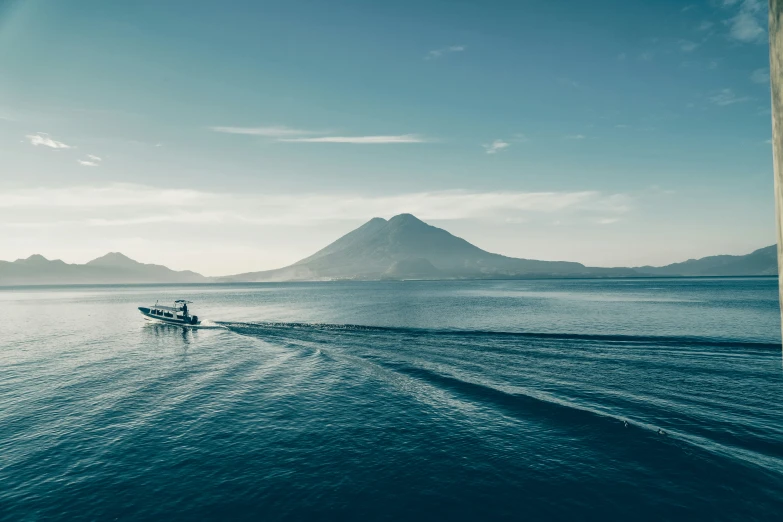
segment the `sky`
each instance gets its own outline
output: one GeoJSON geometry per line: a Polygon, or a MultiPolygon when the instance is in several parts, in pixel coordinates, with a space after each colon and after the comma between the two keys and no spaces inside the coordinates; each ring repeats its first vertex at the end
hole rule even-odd
{"type": "Polygon", "coordinates": [[[307,256],[375,216],[388,218],[405,211],[493,252],[515,257],[576,261],[595,266],[660,265],[713,254],[743,254],[775,242],[766,0],[538,0],[258,1],[136,0],[132,2],[0,0],[0,259],[12,260],[36,254],[76,264],[117,250],[139,261],[218,275],[282,267],[307,256]]]}

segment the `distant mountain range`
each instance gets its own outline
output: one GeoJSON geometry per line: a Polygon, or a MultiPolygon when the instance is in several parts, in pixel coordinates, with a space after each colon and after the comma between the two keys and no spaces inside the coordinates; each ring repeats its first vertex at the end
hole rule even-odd
{"type": "Polygon", "coordinates": [[[778,274],[777,255],[777,245],[772,245],[757,250],[749,254],[740,256],[730,255],[723,255],[711,256],[699,259],[694,259],[661,267],[645,266],[634,269],[641,273],[659,276],[742,276],[746,275],[761,276],[774,276],[778,274]]]}
{"type": "Polygon", "coordinates": [[[139,263],[120,253],[110,253],[84,264],[68,264],[60,260],[49,260],[40,255],[33,255],[25,259],[20,259],[12,262],[0,261],[0,285],[38,285],[61,284],[124,284],[147,283],[186,283],[209,282],[210,279],[191,271],[175,271],[160,265],[139,263]]]}
{"type": "Polygon", "coordinates": [[[48,260],[39,254],[12,262],[0,261],[0,285],[185,283],[343,280],[464,279],[571,278],[714,276],[756,276],[777,274],[777,247],[773,245],[742,256],[722,255],[690,260],[661,267],[611,268],[587,267],[579,263],[562,261],[545,261],[507,257],[485,251],[444,230],[427,224],[410,214],[401,214],[390,219],[374,218],[316,253],[285,268],[213,278],[209,278],[190,271],[174,271],[164,266],[137,262],[119,253],[111,253],[84,264],[67,264],[60,260],[48,260]]]}
{"type": "Polygon", "coordinates": [[[745,256],[715,256],[662,267],[614,268],[587,267],[579,263],[560,261],[547,261],[513,258],[485,251],[444,230],[427,224],[410,214],[401,214],[390,219],[374,218],[311,256],[284,268],[217,278],[221,282],[322,280],[337,279],[364,280],[391,279],[472,279],[505,278],[692,276],[740,276],[777,274],[777,246],[766,247],[745,256]]]}

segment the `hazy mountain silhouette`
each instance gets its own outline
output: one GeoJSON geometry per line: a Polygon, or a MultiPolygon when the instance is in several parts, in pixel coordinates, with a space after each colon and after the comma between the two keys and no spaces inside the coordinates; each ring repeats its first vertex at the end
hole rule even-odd
{"type": "Polygon", "coordinates": [[[766,247],[745,256],[714,256],[661,267],[615,268],[587,267],[579,263],[559,261],[542,261],[507,257],[485,251],[442,229],[429,225],[409,214],[401,214],[390,219],[374,218],[310,256],[284,268],[217,278],[218,281],[283,281],[349,279],[358,280],[389,279],[462,279],[544,277],[634,277],[657,276],[745,276],[777,274],[776,246],[766,247]]]}
{"type": "Polygon", "coordinates": [[[20,259],[13,262],[0,261],[0,285],[87,284],[122,284],[145,283],[182,283],[209,282],[208,278],[191,271],[175,271],[160,265],[139,263],[119,253],[110,253],[84,264],[67,264],[60,260],[49,260],[40,255],[33,255],[25,259],[20,259]]]}
{"type": "Polygon", "coordinates": [[[472,279],[580,277],[756,276],[777,274],[777,250],[775,244],[742,256],[722,255],[690,260],[661,267],[613,268],[587,267],[579,263],[560,261],[544,261],[514,258],[488,252],[442,229],[429,225],[409,214],[401,214],[390,219],[374,218],[310,256],[284,268],[209,279],[192,271],[174,271],[164,266],[137,262],[119,253],[113,252],[84,264],[67,264],[60,260],[49,260],[38,254],[12,262],[0,261],[0,285],[91,284],[179,283],[330,280],[431,279],[472,279]]]}
{"type": "Polygon", "coordinates": [[[513,258],[485,251],[444,230],[427,224],[410,214],[402,214],[389,219],[375,218],[312,255],[290,266],[275,270],[247,273],[219,279],[223,281],[268,281],[346,279],[453,279],[533,277],[617,277],[638,275],[634,270],[626,268],[591,268],[575,262],[547,261],[513,258]]]}
{"type": "Polygon", "coordinates": [[[711,256],[699,259],[694,259],[661,267],[652,267],[648,266],[636,268],[637,272],[662,276],[735,276],[758,275],[777,275],[778,271],[777,260],[777,245],[773,245],[756,250],[748,255],[723,255],[711,256]]]}

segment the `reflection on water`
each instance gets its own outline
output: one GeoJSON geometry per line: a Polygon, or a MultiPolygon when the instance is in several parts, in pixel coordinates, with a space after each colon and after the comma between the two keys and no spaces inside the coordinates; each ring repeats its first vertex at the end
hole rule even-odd
{"type": "Polygon", "coordinates": [[[184,328],[178,325],[173,325],[162,323],[158,323],[148,322],[143,326],[143,330],[160,339],[173,339],[180,336],[184,344],[189,344],[197,338],[198,329],[184,328]]]}

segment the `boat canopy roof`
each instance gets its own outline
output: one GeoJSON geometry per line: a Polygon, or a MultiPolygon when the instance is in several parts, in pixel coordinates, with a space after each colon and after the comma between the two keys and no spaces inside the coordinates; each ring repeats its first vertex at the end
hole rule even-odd
{"type": "Polygon", "coordinates": [[[156,301],[156,305],[150,306],[151,309],[173,311],[179,311],[183,310],[183,305],[193,303],[190,301],[185,300],[179,299],[181,300],[175,300],[174,303],[175,306],[171,306],[159,305],[156,301]]]}
{"type": "Polygon", "coordinates": [[[182,309],[179,307],[175,307],[159,305],[156,304],[149,307],[152,309],[162,310],[175,311],[179,311],[182,309]]]}

